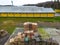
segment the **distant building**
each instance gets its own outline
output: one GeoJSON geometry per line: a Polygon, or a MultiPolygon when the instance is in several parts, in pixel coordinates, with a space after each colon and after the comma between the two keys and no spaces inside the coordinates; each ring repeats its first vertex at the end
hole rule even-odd
{"type": "Polygon", "coordinates": [[[55,13],[53,9],[51,8],[47,8],[34,6],[17,6],[7,5],[3,6],[5,5],[0,5],[0,17],[54,17],[55,15],[55,13]]]}

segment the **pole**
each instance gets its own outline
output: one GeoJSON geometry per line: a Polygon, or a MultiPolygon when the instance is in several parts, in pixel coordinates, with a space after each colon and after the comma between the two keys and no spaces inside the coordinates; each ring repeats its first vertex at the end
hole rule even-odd
{"type": "Polygon", "coordinates": [[[11,0],[12,5],[13,5],[13,1],[11,0]]]}

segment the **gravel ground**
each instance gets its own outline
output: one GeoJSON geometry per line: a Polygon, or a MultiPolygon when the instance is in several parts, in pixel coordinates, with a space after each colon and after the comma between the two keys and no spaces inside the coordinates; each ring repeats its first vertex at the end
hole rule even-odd
{"type": "Polygon", "coordinates": [[[7,35],[1,38],[0,39],[0,45],[4,45],[7,40],[8,39],[10,35],[8,33],[7,35]]]}
{"type": "Polygon", "coordinates": [[[60,45],[60,29],[52,28],[45,28],[45,30],[49,33],[53,40],[56,40],[59,44],[60,45]]]}

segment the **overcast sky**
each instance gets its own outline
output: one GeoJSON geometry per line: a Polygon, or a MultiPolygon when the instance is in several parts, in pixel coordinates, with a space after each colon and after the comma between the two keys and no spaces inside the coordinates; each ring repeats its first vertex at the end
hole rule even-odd
{"type": "MultiPolygon", "coordinates": [[[[43,2],[50,1],[52,0],[12,0],[13,2],[13,5],[20,5],[29,4],[33,4],[43,2]]],[[[0,0],[0,5],[11,5],[11,3],[12,5],[11,0],[4,0],[0,0]]]]}

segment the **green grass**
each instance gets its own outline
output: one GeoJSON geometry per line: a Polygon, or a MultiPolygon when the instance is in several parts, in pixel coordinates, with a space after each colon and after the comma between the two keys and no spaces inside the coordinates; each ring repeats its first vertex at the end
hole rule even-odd
{"type": "Polygon", "coordinates": [[[58,16],[54,18],[56,22],[60,22],[60,16],[58,16]]]}
{"type": "Polygon", "coordinates": [[[58,17],[0,17],[0,22],[2,22],[8,20],[13,20],[19,22],[24,22],[28,21],[32,22],[45,21],[51,22],[55,21],[59,21],[60,23],[60,16],[58,17]]]}
{"type": "Polygon", "coordinates": [[[50,37],[50,35],[42,28],[38,28],[38,31],[40,35],[41,35],[43,39],[49,39],[50,37]]]}
{"type": "Polygon", "coordinates": [[[8,17],[0,17],[0,22],[7,20],[13,20],[19,22],[24,22],[29,21],[33,22],[42,21],[53,21],[54,19],[54,17],[49,17],[51,18],[45,17],[23,17],[25,18],[21,17],[10,17],[12,18],[8,17]]]}

